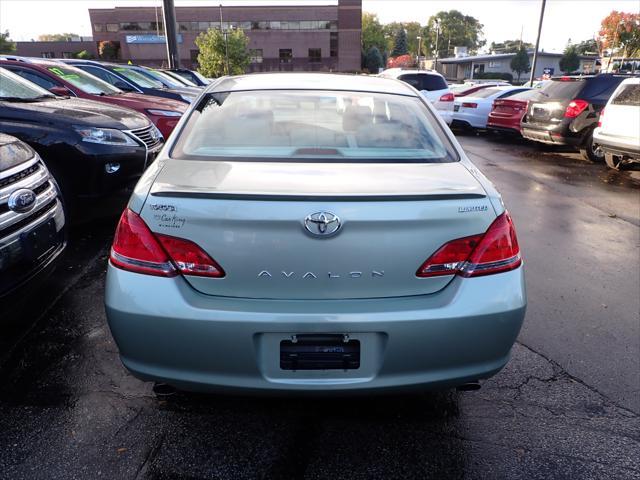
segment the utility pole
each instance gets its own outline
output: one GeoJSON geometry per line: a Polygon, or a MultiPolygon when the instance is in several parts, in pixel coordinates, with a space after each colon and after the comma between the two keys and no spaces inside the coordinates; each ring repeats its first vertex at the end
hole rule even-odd
{"type": "Polygon", "coordinates": [[[542,25],[543,25],[544,11],[545,13],[546,0],[542,0],[539,22],[537,37],[535,47],[533,59],[533,63],[530,76],[530,86],[533,87],[533,82],[535,77],[535,73],[540,42],[542,25]]]}
{"type": "Polygon", "coordinates": [[[439,23],[438,19],[435,20],[436,26],[436,36],[435,55],[434,70],[437,71],[438,54],[439,34],[439,23]]]}
{"type": "Polygon", "coordinates": [[[219,4],[220,24],[221,33],[223,33],[225,41],[225,75],[229,75],[229,62],[228,41],[228,29],[224,29],[223,24],[223,17],[222,4],[219,4]]]}
{"type": "Polygon", "coordinates": [[[417,64],[418,68],[420,68],[420,64],[421,48],[421,42],[422,38],[421,36],[417,36],[418,44],[417,60],[417,64]]]}
{"type": "Polygon", "coordinates": [[[180,68],[180,61],[178,47],[178,42],[175,11],[174,0],[163,0],[163,16],[167,49],[167,54],[169,66],[170,69],[180,68]]]}

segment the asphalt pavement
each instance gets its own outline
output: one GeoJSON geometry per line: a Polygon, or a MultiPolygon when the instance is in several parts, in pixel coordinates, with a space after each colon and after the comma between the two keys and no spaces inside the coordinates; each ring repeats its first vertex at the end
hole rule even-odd
{"type": "Polygon", "coordinates": [[[483,136],[461,135],[460,140],[474,162],[497,184],[514,218],[526,261],[529,308],[525,324],[508,366],[476,392],[444,392],[380,397],[330,398],[262,398],[183,394],[156,398],[150,384],[136,380],[122,366],[106,323],[103,306],[105,264],[112,232],[127,196],[117,196],[87,212],[89,222],[74,228],[66,261],[3,330],[0,339],[0,479],[338,479],[382,478],[415,479],[640,479],[640,330],[640,172],[611,172],[603,166],[586,163],[573,154],[483,136]]]}

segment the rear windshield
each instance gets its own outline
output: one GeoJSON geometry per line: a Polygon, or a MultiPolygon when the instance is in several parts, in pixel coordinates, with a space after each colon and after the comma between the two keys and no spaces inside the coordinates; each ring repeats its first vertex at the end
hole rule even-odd
{"type": "Polygon", "coordinates": [[[480,90],[471,94],[472,97],[479,98],[487,98],[495,94],[503,93],[505,91],[499,88],[484,88],[480,90]]]}
{"type": "Polygon", "coordinates": [[[535,89],[539,94],[536,98],[543,99],[547,98],[558,99],[571,99],[575,98],[583,87],[585,82],[584,80],[551,80],[540,89],[535,89]]]}
{"type": "Polygon", "coordinates": [[[612,101],[611,103],[614,105],[640,106],[640,84],[630,84],[628,85],[624,85],[612,101]]]}
{"type": "Polygon", "coordinates": [[[192,113],[172,152],[172,156],[188,159],[226,159],[254,161],[279,161],[394,162],[452,162],[458,160],[457,154],[433,115],[419,98],[398,95],[358,92],[330,91],[296,91],[274,90],[216,93],[206,96],[192,113]]]}
{"type": "Polygon", "coordinates": [[[533,90],[527,90],[516,93],[507,97],[510,99],[513,100],[527,101],[532,98],[537,94],[536,90],[535,89],[533,90]]]}
{"type": "Polygon", "coordinates": [[[418,90],[433,91],[447,89],[448,87],[446,81],[440,75],[422,74],[417,73],[415,74],[405,74],[398,77],[401,80],[409,84],[418,90]]]}

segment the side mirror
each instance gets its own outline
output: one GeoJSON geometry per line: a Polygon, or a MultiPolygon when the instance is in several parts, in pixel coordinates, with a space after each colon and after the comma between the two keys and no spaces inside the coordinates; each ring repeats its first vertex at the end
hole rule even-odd
{"type": "Polygon", "coordinates": [[[122,81],[117,81],[112,85],[119,89],[123,91],[128,92],[134,91],[134,90],[131,86],[126,83],[122,81]]]}
{"type": "Polygon", "coordinates": [[[55,95],[60,96],[69,96],[71,93],[69,89],[63,86],[54,86],[49,89],[49,91],[55,95]]]}

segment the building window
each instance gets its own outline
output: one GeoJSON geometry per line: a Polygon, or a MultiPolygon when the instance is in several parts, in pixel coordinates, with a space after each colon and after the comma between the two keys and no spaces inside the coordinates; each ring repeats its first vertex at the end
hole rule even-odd
{"type": "Polygon", "coordinates": [[[108,23],[107,22],[106,27],[107,32],[118,32],[119,30],[119,24],[115,23],[108,23]]]}
{"type": "Polygon", "coordinates": [[[178,22],[178,29],[181,31],[189,31],[190,29],[190,22],[178,22]]]}
{"type": "Polygon", "coordinates": [[[105,30],[105,24],[93,24],[93,30],[96,32],[104,32],[105,30]]]}
{"type": "Polygon", "coordinates": [[[490,61],[488,66],[490,67],[488,68],[500,68],[502,67],[502,63],[497,61],[490,61]]]}
{"type": "Polygon", "coordinates": [[[69,59],[73,58],[73,52],[62,52],[62,58],[65,59],[69,59]]]}
{"type": "Polygon", "coordinates": [[[279,61],[281,64],[285,64],[292,63],[292,50],[290,49],[280,49],[279,52],[279,61]]]}
{"type": "Polygon", "coordinates": [[[263,49],[251,49],[250,52],[250,62],[253,63],[259,64],[263,63],[263,49]]]}
{"type": "Polygon", "coordinates": [[[191,49],[193,50],[190,50],[190,60],[192,64],[196,65],[198,64],[198,60],[199,50],[195,49],[196,50],[191,49]]]}
{"type": "Polygon", "coordinates": [[[42,58],[55,58],[55,53],[53,52],[42,52],[41,54],[42,58]]]}
{"type": "Polygon", "coordinates": [[[333,57],[337,57],[338,55],[338,33],[336,32],[331,32],[330,35],[330,56],[333,57]]]}
{"type": "Polygon", "coordinates": [[[322,61],[322,57],[321,50],[320,48],[309,48],[308,52],[309,56],[309,62],[312,63],[318,63],[322,61]]]}

